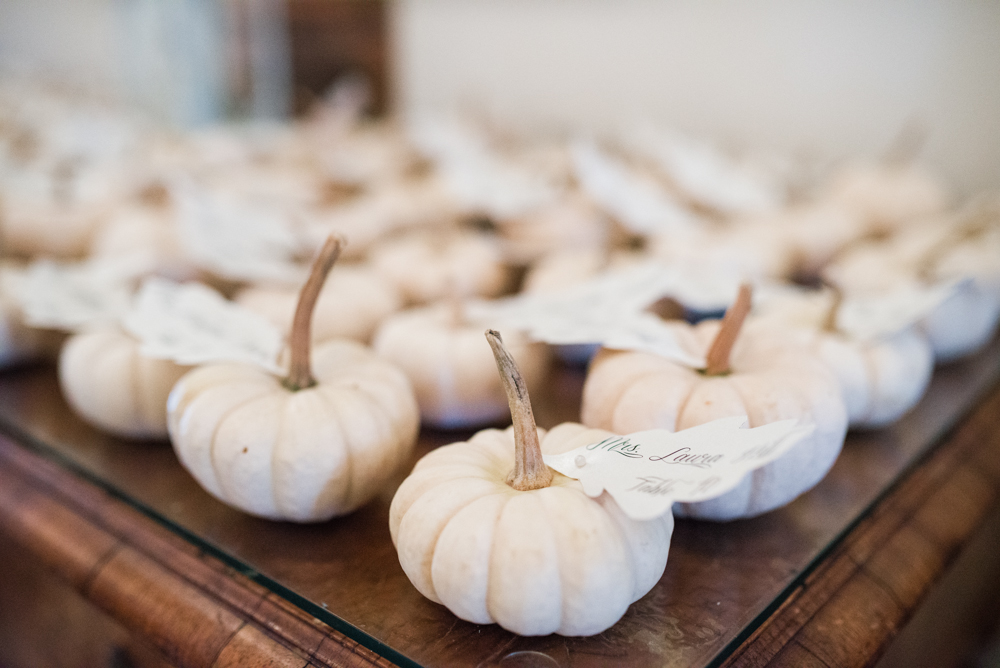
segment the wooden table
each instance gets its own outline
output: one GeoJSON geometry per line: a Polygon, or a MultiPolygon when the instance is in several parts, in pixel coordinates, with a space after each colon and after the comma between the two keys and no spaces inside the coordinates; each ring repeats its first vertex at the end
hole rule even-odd
{"type": "MultiPolygon", "coordinates": [[[[71,414],[61,399],[52,367],[40,366],[0,374],[0,533],[16,551],[34,558],[135,637],[159,649],[170,664],[186,666],[611,666],[871,666],[968,544],[994,524],[1000,504],[1000,340],[975,357],[937,369],[931,388],[919,407],[890,429],[850,434],[842,455],[825,481],[785,508],[756,519],[724,524],[678,521],[664,578],[611,629],[592,638],[521,638],[494,627],[464,623],[418,594],[401,571],[388,535],[387,516],[392,490],[351,516],[311,527],[258,520],[229,509],[204,493],[181,467],[166,443],[131,443],[101,435],[71,414]]],[[[536,412],[542,425],[576,417],[583,372],[563,368],[536,412]]],[[[417,454],[467,434],[422,433],[417,454]]]]}

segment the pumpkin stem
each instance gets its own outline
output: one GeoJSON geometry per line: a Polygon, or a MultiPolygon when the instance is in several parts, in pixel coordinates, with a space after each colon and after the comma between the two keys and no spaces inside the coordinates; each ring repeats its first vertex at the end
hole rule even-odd
{"type": "Polygon", "coordinates": [[[289,373],[284,382],[286,388],[295,391],[313,386],[316,382],[311,373],[311,324],[313,311],[326,278],[338,258],[344,243],[338,235],[330,235],[327,239],[313,263],[309,276],[300,292],[289,339],[291,355],[289,373]]]}
{"type": "Polygon", "coordinates": [[[832,292],[832,301],[823,321],[822,326],[823,331],[830,332],[837,332],[837,316],[844,299],[843,290],[837,285],[831,282],[826,285],[832,292]]]}
{"type": "Polygon", "coordinates": [[[503,344],[499,331],[487,330],[486,337],[492,350],[506,393],[512,417],[515,442],[515,462],[514,467],[506,479],[507,484],[520,491],[549,487],[554,475],[543,460],[535,422],[526,386],[513,358],[503,344]]]}
{"type": "Polygon", "coordinates": [[[706,365],[705,374],[711,376],[727,374],[730,370],[730,354],[751,306],[752,289],[749,284],[744,283],[740,286],[738,295],[732,306],[726,310],[719,330],[706,356],[706,365]]]}

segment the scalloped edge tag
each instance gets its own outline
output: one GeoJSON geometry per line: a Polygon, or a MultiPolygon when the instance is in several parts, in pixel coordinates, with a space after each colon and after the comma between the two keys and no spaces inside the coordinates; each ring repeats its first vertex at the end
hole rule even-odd
{"type": "Polygon", "coordinates": [[[607,491],[629,518],[636,520],[650,520],[669,512],[674,502],[701,502],[721,495],[735,488],[746,474],[777,459],[815,430],[812,424],[800,425],[797,420],[784,420],[749,429],[746,415],[723,418],[677,432],[658,429],[611,437],[559,454],[542,456],[546,464],[563,475],[580,481],[586,494],[594,498],[607,491]]]}

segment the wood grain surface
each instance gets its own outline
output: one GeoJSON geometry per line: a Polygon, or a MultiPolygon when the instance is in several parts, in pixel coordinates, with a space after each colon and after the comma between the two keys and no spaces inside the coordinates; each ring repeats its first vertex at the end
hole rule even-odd
{"type": "Polygon", "coordinates": [[[133,633],[157,647],[172,665],[187,667],[272,666],[337,666],[390,668],[393,664],[304,613],[255,583],[204,554],[123,502],[7,438],[0,435],[0,530],[78,590],[82,595],[133,633]]]}
{"type": "Polygon", "coordinates": [[[873,665],[919,604],[997,504],[1000,487],[1000,391],[995,391],[942,446],[911,472],[834,550],[757,630],[721,665],[725,666],[789,668],[804,666],[839,668],[873,665]]]}
{"type": "MultiPolygon", "coordinates": [[[[519,638],[497,627],[465,623],[418,594],[401,571],[386,528],[391,490],[350,516],[315,525],[268,522],[231,510],[202,491],[177,461],[168,444],[124,442],[97,432],[71,413],[59,395],[54,370],[45,366],[0,375],[0,428],[17,437],[0,442],[0,531],[13,537],[135,634],[150,638],[174,661],[185,665],[244,664],[258,651],[274,665],[384,665],[374,647],[400,665],[457,666],[660,666],[867,665],[874,661],[996,502],[1000,340],[975,357],[937,370],[930,390],[919,407],[890,429],[850,434],[841,457],[825,481],[787,507],[755,519],[722,524],[679,520],[664,578],[610,630],[590,638],[519,638]]],[[[544,426],[576,417],[583,371],[563,368],[538,403],[536,415],[544,426]]],[[[415,458],[442,444],[467,435],[427,431],[421,435],[415,458]]]]}

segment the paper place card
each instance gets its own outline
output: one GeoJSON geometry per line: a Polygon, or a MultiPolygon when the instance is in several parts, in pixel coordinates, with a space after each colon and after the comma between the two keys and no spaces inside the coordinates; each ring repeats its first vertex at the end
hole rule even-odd
{"type": "Polygon", "coordinates": [[[301,241],[293,234],[287,213],[267,205],[242,202],[203,191],[191,183],[177,180],[172,185],[172,192],[178,205],[177,221],[179,234],[184,248],[201,267],[229,280],[248,282],[266,282],[287,285],[298,285],[305,281],[307,270],[295,261],[296,254],[305,250],[301,241]]]}
{"type": "Polygon", "coordinates": [[[950,281],[929,286],[912,284],[878,295],[847,295],[837,312],[836,325],[838,330],[857,339],[870,340],[891,336],[906,329],[928,315],[970,279],[950,281]]]}
{"type": "Polygon", "coordinates": [[[559,191],[546,181],[515,165],[498,159],[493,156],[468,154],[438,164],[439,174],[449,191],[464,208],[483,212],[490,216],[501,220],[522,215],[555,201],[559,191]]]}
{"type": "Polygon", "coordinates": [[[207,286],[196,283],[180,284],[154,277],[146,280],[141,288],[133,306],[122,320],[126,330],[141,341],[141,354],[158,359],[168,359],[183,365],[230,361],[254,364],[276,374],[284,373],[277,361],[283,346],[283,337],[277,328],[258,315],[226,299],[207,286]]]}
{"type": "Polygon", "coordinates": [[[647,124],[642,124],[625,133],[623,138],[630,149],[655,162],[680,189],[695,199],[720,211],[731,214],[771,210],[780,206],[783,199],[777,187],[721,151],[714,145],[647,124]]]}
{"type": "Polygon", "coordinates": [[[652,179],[633,172],[624,164],[607,155],[591,142],[577,142],[571,147],[575,175],[583,190],[631,231],[638,234],[667,233],[683,233],[699,225],[697,217],[682,206],[652,179]]]}
{"type": "Polygon", "coordinates": [[[8,278],[9,292],[20,305],[26,324],[32,327],[62,330],[73,332],[91,327],[117,322],[130,306],[135,278],[149,270],[149,258],[141,255],[110,259],[97,259],[76,263],[59,263],[48,260],[36,261],[20,272],[11,272],[8,278]]]}
{"type": "Polygon", "coordinates": [[[483,212],[500,220],[521,215],[555,201],[560,190],[540,175],[505,157],[493,149],[487,136],[468,124],[455,119],[450,120],[439,118],[411,122],[410,134],[418,148],[435,162],[439,175],[449,192],[464,208],[483,212]]]}
{"type": "Polygon", "coordinates": [[[696,310],[722,310],[733,300],[738,289],[738,282],[718,279],[700,285],[694,278],[682,276],[672,269],[652,262],[631,268],[603,274],[572,288],[556,292],[524,294],[512,298],[479,304],[469,308],[469,316],[495,327],[511,327],[523,331],[533,339],[557,345],[584,344],[600,344],[609,348],[653,353],[692,368],[705,367],[704,351],[693,350],[679,338],[676,327],[647,312],[648,307],[663,297],[675,297],[684,305],[696,310]]]}
{"type": "Polygon", "coordinates": [[[595,498],[606,490],[629,517],[636,520],[650,520],[669,512],[674,502],[694,503],[717,497],[734,488],[746,474],[777,459],[814,430],[814,425],[799,425],[796,420],[786,420],[749,429],[747,416],[723,418],[681,431],[653,430],[612,437],[556,455],[544,455],[543,459],[548,466],[562,474],[580,481],[587,495],[595,498]]]}

